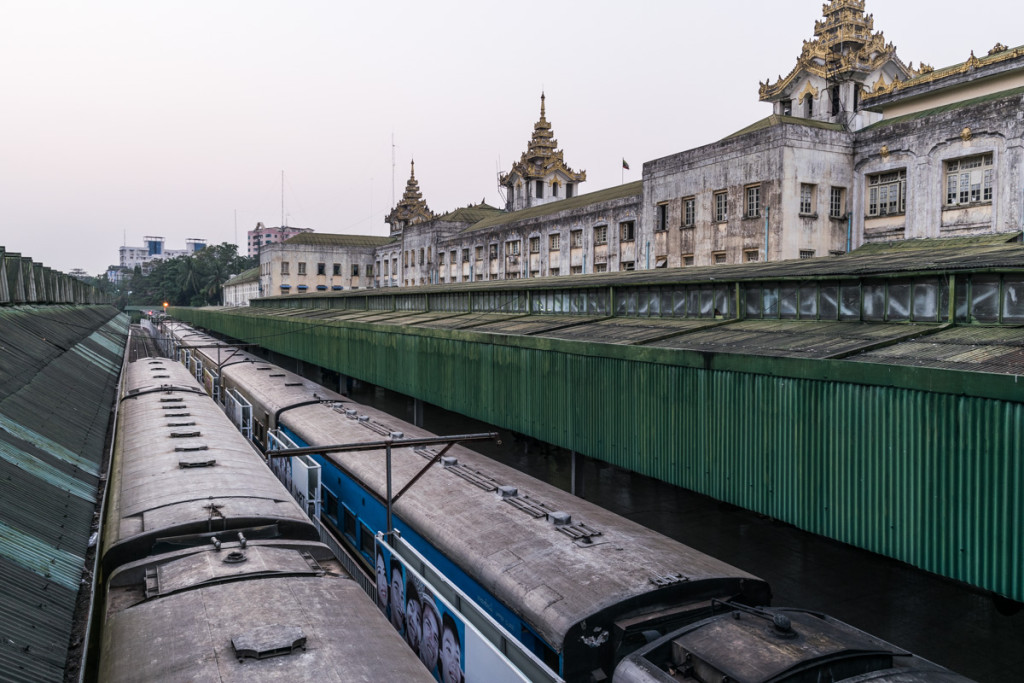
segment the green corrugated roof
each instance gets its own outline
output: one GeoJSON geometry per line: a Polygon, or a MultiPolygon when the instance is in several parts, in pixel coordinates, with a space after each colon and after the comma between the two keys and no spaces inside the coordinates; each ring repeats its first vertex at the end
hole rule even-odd
{"type": "Polygon", "coordinates": [[[73,627],[76,601],[84,571],[89,537],[102,488],[100,476],[105,455],[104,442],[115,397],[129,319],[109,306],[22,306],[0,307],[0,411],[0,480],[6,483],[0,487],[0,580],[6,588],[0,598],[0,629],[9,641],[0,660],[0,679],[14,681],[62,681],[73,627]]]}
{"type": "Polygon", "coordinates": [[[844,127],[839,124],[809,119],[773,114],[752,124],[743,129],[725,137],[723,141],[772,127],[788,124],[799,125],[807,127],[838,131],[843,131],[844,127]]]}
{"type": "Polygon", "coordinates": [[[883,120],[862,129],[864,131],[869,131],[874,129],[929,117],[935,115],[1005,98],[1015,97],[1024,94],[1024,86],[1011,89],[956,102],[883,120]]]}
{"type": "Polygon", "coordinates": [[[224,286],[233,285],[239,285],[244,283],[257,281],[259,277],[259,267],[255,267],[250,269],[243,271],[226,282],[225,281],[224,286]]]}
{"type": "Polygon", "coordinates": [[[330,247],[376,247],[385,245],[393,242],[395,238],[381,236],[335,234],[309,232],[311,233],[301,233],[286,240],[281,244],[321,246],[330,247]]]}
{"type": "Polygon", "coordinates": [[[872,243],[863,245],[854,252],[858,255],[869,255],[889,253],[896,251],[901,252],[918,249],[934,251],[948,249],[960,249],[1012,243],[1020,241],[1022,232],[1015,232],[939,239],[934,238],[912,239],[881,243],[872,243]]]}
{"type": "Polygon", "coordinates": [[[456,222],[476,223],[483,220],[505,213],[504,211],[491,206],[483,202],[479,204],[460,208],[443,215],[434,220],[440,220],[456,222]]]}
{"type": "Polygon", "coordinates": [[[588,206],[592,204],[624,198],[635,195],[639,197],[642,193],[642,181],[635,181],[590,193],[579,195],[572,198],[556,201],[510,213],[503,213],[483,220],[469,227],[466,231],[474,231],[486,229],[519,221],[541,217],[588,206]]]}

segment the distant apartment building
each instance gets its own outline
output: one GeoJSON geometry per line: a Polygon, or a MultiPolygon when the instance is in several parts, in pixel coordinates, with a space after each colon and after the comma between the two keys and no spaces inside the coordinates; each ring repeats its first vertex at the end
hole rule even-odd
{"type": "Polygon", "coordinates": [[[181,250],[173,250],[165,249],[163,236],[145,236],[145,246],[123,246],[119,248],[119,266],[123,269],[132,270],[137,266],[142,268],[144,272],[148,272],[152,262],[186,255],[190,256],[202,250],[206,245],[206,240],[191,238],[186,240],[186,248],[181,250]]]}
{"type": "Polygon", "coordinates": [[[248,256],[253,257],[259,255],[261,248],[270,244],[274,244],[282,242],[298,234],[303,233],[312,232],[312,230],[307,228],[287,227],[267,227],[260,221],[254,230],[248,231],[248,256]]]}

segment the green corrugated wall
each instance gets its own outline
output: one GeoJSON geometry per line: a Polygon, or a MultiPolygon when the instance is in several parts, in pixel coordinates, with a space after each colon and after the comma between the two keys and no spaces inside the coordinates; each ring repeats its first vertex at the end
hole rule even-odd
{"type": "Polygon", "coordinates": [[[743,357],[613,345],[587,344],[532,337],[503,337],[470,332],[424,330],[260,316],[253,313],[182,309],[173,313],[181,319],[423,400],[793,524],[801,528],[895,558],[1024,602],[1024,388],[1013,377],[835,361],[743,357]]]}

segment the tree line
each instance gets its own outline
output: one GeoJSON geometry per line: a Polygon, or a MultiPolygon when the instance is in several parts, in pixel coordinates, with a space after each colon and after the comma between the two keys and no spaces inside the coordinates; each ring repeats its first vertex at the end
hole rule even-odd
{"type": "Polygon", "coordinates": [[[147,305],[165,302],[175,306],[195,306],[218,305],[222,303],[222,286],[230,277],[259,264],[256,257],[239,256],[237,245],[225,242],[219,245],[209,245],[191,256],[180,256],[170,259],[154,262],[148,274],[144,275],[140,266],[121,284],[121,295],[124,305],[147,305]]]}

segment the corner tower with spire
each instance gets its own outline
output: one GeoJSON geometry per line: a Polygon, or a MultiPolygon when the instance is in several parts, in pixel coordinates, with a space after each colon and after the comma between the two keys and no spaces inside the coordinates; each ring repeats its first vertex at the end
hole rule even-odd
{"type": "Polygon", "coordinates": [[[401,199],[384,219],[390,226],[390,237],[400,236],[406,227],[432,219],[436,216],[429,208],[424,200],[415,176],[414,161],[410,161],[411,171],[406,188],[401,199]]]}
{"type": "Polygon", "coordinates": [[[577,194],[578,185],[586,180],[586,171],[577,172],[565,165],[562,150],[557,149],[557,141],[553,136],[552,128],[545,115],[545,96],[542,92],[540,118],[535,124],[532,138],[526,151],[508,173],[500,176],[498,183],[506,189],[506,211],[515,211],[571,197],[577,194]]]}
{"type": "Polygon", "coordinates": [[[843,124],[856,129],[873,122],[877,118],[861,112],[860,101],[862,95],[875,89],[879,84],[886,85],[913,77],[918,73],[900,60],[892,43],[886,43],[883,32],[874,32],[873,16],[865,13],[865,0],[831,0],[823,5],[823,19],[815,22],[814,39],[804,42],[802,51],[793,70],[773,83],[760,83],[760,100],[774,104],[774,114],[843,124]]]}

